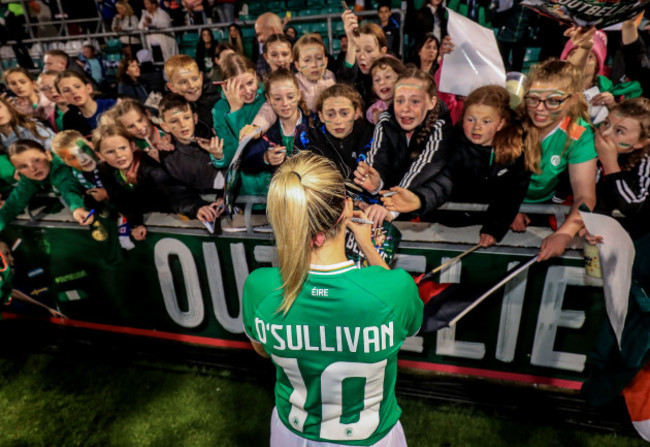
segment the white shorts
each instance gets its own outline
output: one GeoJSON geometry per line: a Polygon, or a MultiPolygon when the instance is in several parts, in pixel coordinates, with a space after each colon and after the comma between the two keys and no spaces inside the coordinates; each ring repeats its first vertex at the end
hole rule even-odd
{"type": "MultiPolygon", "coordinates": [[[[340,447],[342,444],[315,441],[304,438],[294,433],[286,427],[280,419],[276,408],[274,407],[271,420],[271,430],[270,447],[340,447]]],[[[403,429],[399,420],[387,435],[379,441],[369,447],[407,447],[407,445],[403,429]]]]}

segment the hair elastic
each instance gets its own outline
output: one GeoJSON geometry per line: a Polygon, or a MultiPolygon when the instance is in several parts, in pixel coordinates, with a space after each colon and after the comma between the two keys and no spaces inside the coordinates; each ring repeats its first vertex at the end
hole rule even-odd
{"type": "Polygon", "coordinates": [[[299,179],[299,181],[302,181],[302,178],[300,174],[299,174],[295,171],[289,171],[292,173],[296,175],[299,179]]]}

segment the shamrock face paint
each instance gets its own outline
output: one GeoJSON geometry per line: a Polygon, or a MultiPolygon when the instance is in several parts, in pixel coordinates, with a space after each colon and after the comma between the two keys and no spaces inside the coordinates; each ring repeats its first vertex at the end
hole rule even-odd
{"type": "Polygon", "coordinates": [[[78,139],[73,146],[61,148],[59,151],[60,158],[69,166],[77,170],[87,172],[91,172],[95,170],[97,166],[97,159],[95,154],[89,146],[86,141],[82,139],[78,139]]]}
{"type": "Polygon", "coordinates": [[[395,88],[395,93],[393,101],[395,116],[401,128],[409,134],[413,132],[424,120],[428,112],[434,108],[438,98],[432,98],[428,95],[424,85],[421,81],[411,78],[399,80],[395,88]]]}
{"type": "Polygon", "coordinates": [[[287,119],[292,118],[297,111],[298,103],[300,96],[300,92],[294,83],[294,82],[289,79],[281,79],[274,82],[269,86],[269,92],[267,95],[267,99],[275,112],[280,119],[287,119]]]}
{"type": "Polygon", "coordinates": [[[331,134],[337,138],[342,139],[351,134],[354,126],[355,114],[355,110],[352,101],[346,97],[340,96],[335,96],[324,100],[322,109],[319,113],[320,120],[325,124],[326,128],[331,134]]]}
{"type": "Polygon", "coordinates": [[[608,136],[615,142],[619,154],[632,152],[643,147],[645,142],[641,137],[641,127],[638,119],[630,118],[615,112],[610,114],[601,124],[599,129],[603,136],[608,136]]]}
{"type": "Polygon", "coordinates": [[[295,64],[299,72],[308,80],[312,82],[315,82],[323,78],[327,65],[327,57],[322,46],[314,44],[308,44],[301,47],[299,57],[295,64]]]}
{"type": "Polygon", "coordinates": [[[534,126],[538,128],[543,137],[549,132],[561,121],[566,117],[570,108],[573,104],[572,100],[573,96],[567,92],[566,86],[559,86],[552,82],[535,81],[531,85],[530,89],[525,97],[527,108],[527,112],[534,126]]]}

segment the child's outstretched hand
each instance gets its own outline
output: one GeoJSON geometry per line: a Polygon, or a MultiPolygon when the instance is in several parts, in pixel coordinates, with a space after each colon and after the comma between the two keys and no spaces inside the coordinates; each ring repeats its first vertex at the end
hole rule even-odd
{"type": "Polygon", "coordinates": [[[268,150],[264,154],[264,161],[272,166],[278,166],[282,164],[285,160],[287,151],[285,146],[270,146],[268,150]]]}
{"type": "Polygon", "coordinates": [[[550,258],[562,255],[566,249],[572,238],[570,235],[556,232],[545,238],[542,242],[538,256],[537,261],[541,262],[550,258]]]}
{"type": "Polygon", "coordinates": [[[513,221],[510,226],[511,229],[516,232],[524,232],[531,221],[527,215],[523,213],[518,213],[513,221]]]}
{"type": "Polygon", "coordinates": [[[600,244],[604,242],[604,240],[603,236],[597,235],[593,235],[587,231],[586,227],[580,230],[578,234],[580,235],[578,236],[584,237],[587,242],[592,245],[595,245],[600,244]]]}
{"type": "Polygon", "coordinates": [[[223,203],[223,199],[218,199],[218,200],[208,205],[206,205],[200,208],[197,213],[197,219],[204,222],[213,222],[222,214],[224,210],[223,203]]]}
{"type": "MultiPolygon", "coordinates": [[[[239,141],[242,141],[247,136],[252,133],[259,129],[259,126],[258,126],[254,124],[247,124],[240,130],[239,137],[239,141]]],[[[262,133],[260,133],[253,138],[257,139],[262,136],[262,133]]]]}
{"type": "Polygon", "coordinates": [[[612,93],[608,92],[601,92],[592,98],[591,103],[595,105],[603,105],[610,109],[616,105],[616,101],[612,93]]]}
{"type": "Polygon", "coordinates": [[[197,143],[198,143],[200,147],[209,153],[216,159],[223,159],[223,139],[219,139],[218,137],[214,137],[208,140],[200,138],[197,139],[197,143]]]}
{"type": "Polygon", "coordinates": [[[145,239],[147,234],[147,230],[145,225],[139,225],[131,230],[131,234],[135,240],[136,240],[140,241],[145,239]]]}
{"type": "Polygon", "coordinates": [[[67,319],[68,317],[60,312],[54,309],[48,307],[48,309],[47,309],[51,316],[55,318],[60,318],[67,319]]]}
{"type": "Polygon", "coordinates": [[[380,188],[381,182],[381,178],[378,172],[374,168],[363,161],[360,161],[358,166],[354,173],[355,178],[354,182],[370,192],[373,192],[380,188]]]}
{"type": "Polygon", "coordinates": [[[376,204],[372,204],[366,209],[366,213],[368,217],[368,219],[374,222],[372,226],[373,229],[378,226],[382,226],[385,221],[392,221],[393,217],[389,210],[387,210],[384,206],[376,204]]]}
{"type": "Polygon", "coordinates": [[[155,149],[157,149],[161,151],[172,151],[176,148],[175,147],[172,142],[172,138],[171,134],[164,134],[166,135],[162,136],[159,142],[154,143],[155,149]]]}
{"type": "Polygon", "coordinates": [[[380,193],[382,196],[381,200],[384,206],[390,211],[394,211],[402,213],[406,213],[416,211],[421,208],[422,204],[418,196],[407,189],[400,187],[393,187],[388,191],[381,191],[380,193]],[[391,195],[389,193],[397,193],[391,195]]]}
{"type": "Polygon", "coordinates": [[[492,246],[496,244],[496,239],[491,235],[484,233],[480,233],[480,239],[479,243],[482,247],[486,248],[492,246]]]}
{"type": "Polygon", "coordinates": [[[86,191],[86,194],[90,195],[95,200],[99,202],[100,202],[104,201],[108,199],[108,195],[106,189],[104,188],[91,188],[86,191]]]}
{"type": "Polygon", "coordinates": [[[82,208],[76,208],[72,213],[74,219],[80,224],[85,226],[92,224],[94,220],[94,216],[90,215],[90,212],[82,208]]]}

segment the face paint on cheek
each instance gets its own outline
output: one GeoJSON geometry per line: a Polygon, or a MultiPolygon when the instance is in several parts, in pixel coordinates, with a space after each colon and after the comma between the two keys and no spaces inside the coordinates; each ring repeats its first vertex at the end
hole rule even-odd
{"type": "Polygon", "coordinates": [[[631,148],[632,144],[630,144],[622,142],[617,142],[617,145],[622,149],[627,149],[631,148]]]}
{"type": "Polygon", "coordinates": [[[97,158],[95,152],[87,145],[85,141],[78,139],[75,143],[75,144],[81,151],[83,153],[86,155],[90,156],[93,160],[97,161],[97,158]]]}

